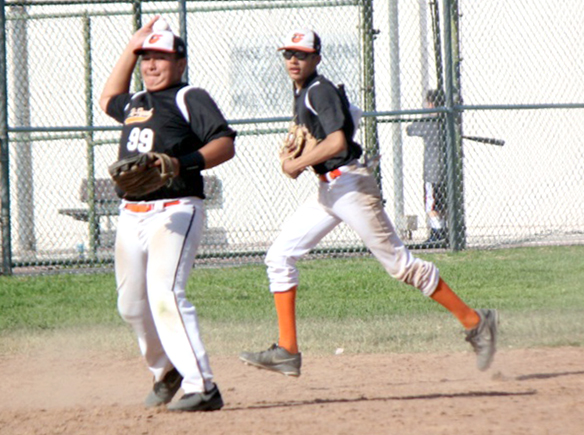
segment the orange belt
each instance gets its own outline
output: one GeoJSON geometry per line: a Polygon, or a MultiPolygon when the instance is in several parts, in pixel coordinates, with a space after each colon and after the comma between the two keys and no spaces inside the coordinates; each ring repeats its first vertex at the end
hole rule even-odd
{"type": "MultiPolygon", "coordinates": [[[[148,212],[155,208],[155,204],[144,204],[126,203],[124,206],[125,209],[130,211],[139,213],[148,212]]],[[[180,204],[180,200],[171,201],[163,203],[163,208],[167,208],[166,207],[180,204]]]]}
{"type": "Polygon", "coordinates": [[[334,180],[342,175],[342,171],[338,168],[324,174],[319,174],[318,176],[320,180],[327,183],[334,180]]]}

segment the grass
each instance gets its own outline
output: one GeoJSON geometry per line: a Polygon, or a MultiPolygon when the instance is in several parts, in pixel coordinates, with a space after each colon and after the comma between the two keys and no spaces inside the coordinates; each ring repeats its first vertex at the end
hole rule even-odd
{"type": "MultiPolygon", "coordinates": [[[[330,353],[341,347],[347,352],[410,352],[467,350],[458,322],[441,307],[415,290],[389,277],[373,258],[343,258],[299,262],[301,281],[297,308],[299,335],[303,352],[330,353]]],[[[584,311],[584,246],[531,248],[418,255],[437,264],[443,277],[470,306],[498,308],[501,315],[501,347],[580,346],[584,343],[582,315],[584,311]]],[[[136,349],[133,336],[116,311],[115,279],[111,274],[18,277],[0,277],[0,352],[16,352],[41,342],[48,337],[65,336],[67,340],[78,340],[88,346],[136,349]]],[[[187,290],[188,298],[197,308],[205,341],[210,353],[229,354],[248,348],[264,348],[277,338],[276,319],[264,267],[255,265],[217,269],[194,269],[187,290]]]]}

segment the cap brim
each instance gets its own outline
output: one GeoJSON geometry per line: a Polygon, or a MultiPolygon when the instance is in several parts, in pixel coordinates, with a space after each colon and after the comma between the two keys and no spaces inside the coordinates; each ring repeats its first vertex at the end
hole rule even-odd
{"type": "Polygon", "coordinates": [[[177,53],[177,51],[175,50],[166,50],[158,48],[145,48],[147,49],[141,48],[139,48],[134,50],[134,54],[142,55],[143,54],[146,52],[150,51],[152,52],[173,53],[177,53]]]}
{"type": "Polygon", "coordinates": [[[278,48],[278,51],[285,50],[289,50],[300,51],[310,53],[314,53],[317,51],[314,49],[310,49],[305,47],[291,46],[286,46],[278,48]]]}

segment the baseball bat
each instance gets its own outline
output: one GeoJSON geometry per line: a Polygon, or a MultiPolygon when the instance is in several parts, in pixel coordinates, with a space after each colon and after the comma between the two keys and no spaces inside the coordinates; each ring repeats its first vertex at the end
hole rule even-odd
{"type": "Polygon", "coordinates": [[[462,138],[465,139],[478,142],[494,145],[500,146],[504,146],[505,142],[505,141],[501,139],[489,138],[473,136],[464,136],[463,134],[462,138]]]}

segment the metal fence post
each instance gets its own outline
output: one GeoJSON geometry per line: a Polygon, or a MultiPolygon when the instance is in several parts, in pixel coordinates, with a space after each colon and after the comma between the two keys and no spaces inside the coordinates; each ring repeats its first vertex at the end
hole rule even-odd
{"type": "Polygon", "coordinates": [[[463,182],[462,141],[457,125],[461,117],[454,109],[455,101],[459,92],[455,78],[455,65],[458,66],[458,32],[452,28],[454,23],[456,26],[457,14],[453,10],[457,10],[457,0],[444,0],[444,29],[445,63],[445,105],[447,110],[446,117],[446,152],[447,174],[449,240],[450,248],[455,251],[465,249],[466,239],[463,182]]]}
{"type": "MultiPolygon", "coordinates": [[[[363,96],[364,112],[369,113],[376,112],[375,81],[374,56],[374,45],[375,31],[373,27],[373,0],[364,0],[361,8],[362,20],[363,68],[363,96]]],[[[375,116],[364,116],[365,136],[365,152],[368,157],[373,157],[379,154],[379,150],[377,126],[377,120],[375,116]]],[[[378,166],[375,173],[378,183],[381,189],[381,172],[378,166]]]]}
{"type": "MultiPolygon", "coordinates": [[[[91,257],[95,256],[99,242],[98,240],[99,228],[97,228],[99,221],[96,216],[95,187],[95,156],[93,140],[93,130],[88,130],[85,135],[87,154],[87,190],[89,211],[88,214],[89,236],[89,248],[88,252],[91,257]]],[[[89,16],[84,16],[83,21],[84,38],[85,86],[86,120],[86,126],[93,126],[93,100],[92,63],[91,30],[91,21],[89,16]]]]}
{"type": "MultiPolygon", "coordinates": [[[[392,143],[393,167],[394,195],[394,223],[399,234],[402,235],[405,230],[404,219],[404,185],[403,162],[403,147],[402,128],[401,123],[391,123],[392,143]]],[[[391,95],[391,111],[397,111],[401,110],[401,82],[400,77],[401,73],[400,58],[399,11],[399,0],[389,0],[389,23],[390,55],[391,95]]]]}
{"type": "Polygon", "coordinates": [[[7,107],[8,103],[7,86],[6,32],[5,0],[0,0],[0,189],[2,240],[2,273],[6,275],[12,274],[11,228],[10,201],[9,162],[8,121],[8,114],[7,107]]]}
{"type": "MultiPolygon", "coordinates": [[[[187,13],[186,0],[178,0],[179,6],[179,26],[180,36],[184,41],[186,46],[187,54],[188,59],[188,42],[187,33],[188,29],[187,22],[187,13]]],[[[189,79],[188,68],[188,61],[183,76],[183,81],[187,84],[189,79]]]]}
{"type": "MultiPolygon", "coordinates": [[[[16,250],[31,251],[36,251],[34,192],[33,162],[31,136],[27,131],[16,136],[19,140],[13,144],[14,168],[16,168],[16,182],[13,186],[16,197],[14,208],[18,210],[16,221],[18,230],[15,238],[16,250]]],[[[28,38],[27,34],[28,18],[25,6],[11,6],[12,19],[12,80],[15,96],[12,102],[14,109],[14,125],[29,127],[31,123],[29,78],[28,65],[28,38]]]]}
{"type": "MultiPolygon", "coordinates": [[[[135,32],[142,27],[142,0],[134,0],[132,4],[134,31],[135,32]]],[[[138,66],[134,72],[133,82],[135,91],[139,91],[143,90],[143,86],[140,73],[138,66]]]]}

